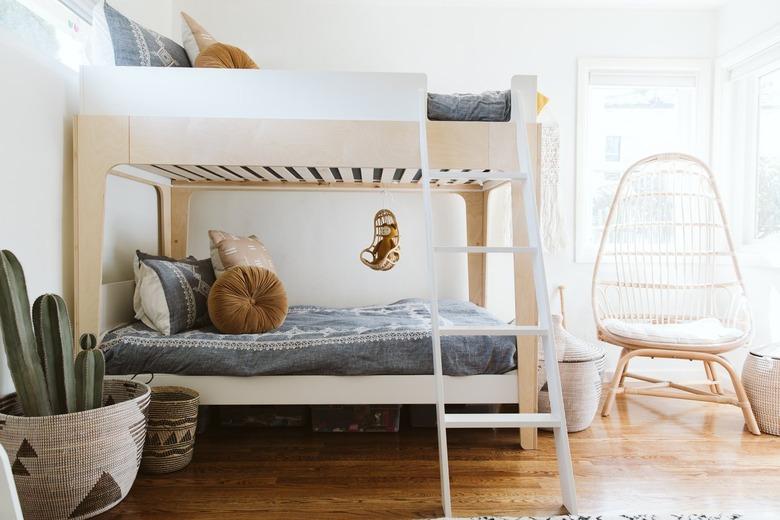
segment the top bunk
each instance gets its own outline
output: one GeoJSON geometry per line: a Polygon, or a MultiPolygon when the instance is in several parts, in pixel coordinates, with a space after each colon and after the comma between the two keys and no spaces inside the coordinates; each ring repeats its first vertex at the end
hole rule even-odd
{"type": "Polygon", "coordinates": [[[128,165],[141,176],[152,176],[174,186],[239,189],[250,188],[414,188],[420,186],[423,168],[429,168],[432,188],[457,191],[481,190],[491,186],[491,172],[520,170],[517,142],[527,134],[535,150],[536,128],[536,76],[515,76],[507,86],[511,93],[511,116],[509,121],[429,121],[427,79],[424,74],[132,67],[83,67],[80,76],[80,110],[76,120],[77,167],[96,167],[107,171],[118,165],[128,165]]]}

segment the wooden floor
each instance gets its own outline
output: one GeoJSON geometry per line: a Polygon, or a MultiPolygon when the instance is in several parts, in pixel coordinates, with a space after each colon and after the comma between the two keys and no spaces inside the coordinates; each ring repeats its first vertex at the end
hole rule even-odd
{"type": "MultiPolygon", "coordinates": [[[[302,429],[212,429],[197,439],[194,462],[183,471],[163,476],[139,476],[127,499],[99,519],[205,519],[234,520],[275,518],[331,519],[426,518],[441,516],[435,430],[406,428],[399,434],[314,434],[302,429]]],[[[619,397],[611,418],[598,418],[591,429],[571,436],[581,513],[686,513],[741,512],[751,518],[780,518],[780,437],[751,435],[744,431],[740,410],[729,406],[632,396],[619,397]]],[[[544,515],[559,512],[559,490],[551,435],[542,432],[539,451],[520,451],[515,431],[470,430],[450,432],[450,456],[455,516],[492,515],[544,515]]]]}

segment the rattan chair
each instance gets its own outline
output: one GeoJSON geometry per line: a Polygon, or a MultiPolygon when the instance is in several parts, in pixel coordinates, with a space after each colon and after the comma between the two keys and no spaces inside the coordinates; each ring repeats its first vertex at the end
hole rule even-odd
{"type": "Polygon", "coordinates": [[[623,349],[602,409],[602,416],[609,415],[617,393],[633,394],[730,404],[741,408],[748,430],[756,435],[760,433],[740,378],[722,354],[747,345],[752,337],[752,326],[743,284],[720,197],[710,169],[698,159],[683,154],[663,154],[643,159],[629,168],[621,179],[606,222],[594,269],[592,292],[594,316],[599,338],[623,349]],[[682,359],[703,362],[706,379],[698,382],[671,382],[628,372],[628,363],[635,357],[682,359]],[[733,383],[735,394],[725,392],[718,377],[718,366],[723,368],[733,383]],[[648,384],[625,386],[625,379],[635,379],[648,384]]]}

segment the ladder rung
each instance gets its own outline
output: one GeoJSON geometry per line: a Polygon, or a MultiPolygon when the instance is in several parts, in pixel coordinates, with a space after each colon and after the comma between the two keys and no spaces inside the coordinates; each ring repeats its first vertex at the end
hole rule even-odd
{"type": "Polygon", "coordinates": [[[487,246],[435,246],[434,251],[441,253],[502,253],[525,254],[533,254],[538,252],[538,248],[532,247],[509,247],[487,246]]]}
{"type": "Polygon", "coordinates": [[[430,171],[429,175],[431,179],[448,180],[474,181],[526,180],[527,174],[520,172],[503,172],[499,171],[483,172],[456,172],[430,171]]]}
{"type": "Polygon", "coordinates": [[[537,326],[497,325],[499,326],[467,326],[443,326],[439,327],[439,333],[443,336],[542,336],[548,333],[547,329],[537,326]]]}
{"type": "Polygon", "coordinates": [[[528,427],[561,427],[561,420],[549,413],[491,413],[479,414],[445,414],[445,424],[447,428],[505,428],[528,427]]]}

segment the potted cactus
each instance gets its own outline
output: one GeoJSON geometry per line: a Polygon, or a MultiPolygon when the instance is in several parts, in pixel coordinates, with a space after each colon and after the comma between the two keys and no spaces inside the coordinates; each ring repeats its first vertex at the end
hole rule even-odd
{"type": "Polygon", "coordinates": [[[146,431],[146,413],[150,397],[150,389],[141,383],[116,380],[104,381],[105,363],[94,334],[83,334],[80,339],[80,351],[74,360],[73,336],[66,305],[61,296],[46,294],[35,299],[31,311],[22,266],[10,251],[0,251],[0,339],[4,345],[9,369],[17,392],[0,399],[0,444],[8,454],[25,519],[78,519],[89,518],[112,507],[124,498],[132,485],[138,470],[146,431]]]}

